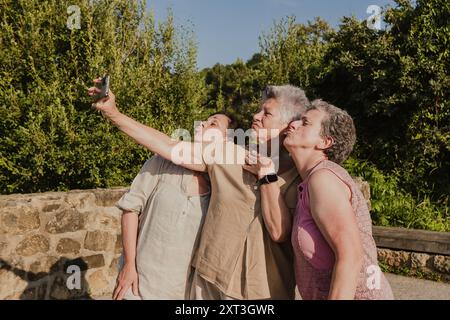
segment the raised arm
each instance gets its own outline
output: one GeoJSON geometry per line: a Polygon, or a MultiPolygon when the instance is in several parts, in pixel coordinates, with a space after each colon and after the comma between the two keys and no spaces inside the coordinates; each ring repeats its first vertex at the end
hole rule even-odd
{"type": "MultiPolygon", "coordinates": [[[[108,97],[102,99],[92,106],[101,111],[103,115],[111,121],[116,127],[142,146],[151,151],[176,164],[195,171],[206,171],[206,167],[203,160],[200,144],[174,140],[165,134],[153,128],[146,126],[123,114],[117,109],[114,94],[110,91],[108,97]]],[[[94,87],[90,87],[87,93],[92,96],[98,89],[94,87]]]]}
{"type": "Polygon", "coordinates": [[[334,252],[335,256],[335,262],[329,296],[329,299],[354,299],[357,283],[359,273],[362,266],[363,256],[363,250],[355,215],[350,201],[351,197],[351,191],[341,180],[331,172],[327,170],[319,170],[310,177],[309,184],[309,191],[311,211],[313,217],[322,234],[327,241],[334,252]]]}

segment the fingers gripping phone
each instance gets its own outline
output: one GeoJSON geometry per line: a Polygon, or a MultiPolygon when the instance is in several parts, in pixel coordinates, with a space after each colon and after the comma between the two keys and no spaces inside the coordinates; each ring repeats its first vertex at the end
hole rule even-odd
{"type": "Polygon", "coordinates": [[[101,91],[96,94],[92,96],[93,101],[95,102],[99,100],[108,96],[109,94],[109,87],[110,77],[109,75],[105,75],[101,78],[101,82],[96,84],[97,88],[99,88],[101,91]]]}

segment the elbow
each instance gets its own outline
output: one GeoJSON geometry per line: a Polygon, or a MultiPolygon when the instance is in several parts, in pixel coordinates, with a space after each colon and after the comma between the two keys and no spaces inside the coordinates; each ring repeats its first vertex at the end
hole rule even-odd
{"type": "Polygon", "coordinates": [[[280,228],[273,230],[270,233],[271,238],[274,242],[279,243],[281,243],[287,241],[289,237],[289,233],[285,230],[283,230],[280,228]]]}

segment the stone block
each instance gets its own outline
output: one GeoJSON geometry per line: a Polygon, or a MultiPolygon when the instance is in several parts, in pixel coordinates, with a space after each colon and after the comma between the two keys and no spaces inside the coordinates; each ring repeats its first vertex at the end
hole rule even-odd
{"type": "Polygon", "coordinates": [[[448,274],[450,274],[450,257],[448,256],[436,255],[434,258],[433,264],[434,268],[440,272],[448,274]]]}
{"type": "Polygon", "coordinates": [[[18,275],[11,270],[0,269],[0,300],[13,300],[20,299],[20,296],[25,289],[26,289],[28,284],[27,280],[22,277],[23,276],[18,275]]]}
{"type": "Polygon", "coordinates": [[[60,203],[54,202],[56,203],[47,203],[42,207],[42,211],[45,212],[50,212],[55,211],[61,208],[61,203],[60,203]]]}
{"type": "Polygon", "coordinates": [[[73,232],[84,229],[85,223],[85,219],[83,214],[72,208],[61,211],[58,213],[47,223],[46,228],[47,232],[54,234],[58,233],[73,232]]]}
{"type": "Polygon", "coordinates": [[[89,250],[96,251],[102,251],[107,250],[110,245],[112,246],[116,240],[114,236],[114,235],[113,235],[107,232],[98,230],[91,232],[87,232],[84,242],[84,248],[89,250]]]}
{"type": "Polygon", "coordinates": [[[8,212],[5,212],[5,210],[0,211],[0,224],[5,232],[10,234],[17,235],[22,235],[28,232],[40,228],[40,221],[39,212],[35,210],[25,207],[18,207],[16,208],[8,208],[8,212]]]}
{"type": "Polygon", "coordinates": [[[63,238],[59,240],[59,241],[56,248],[56,251],[61,254],[78,254],[80,250],[81,246],[81,244],[77,241],[70,238],[63,238]]]}
{"type": "Polygon", "coordinates": [[[18,244],[16,248],[16,253],[19,255],[25,256],[29,256],[33,255],[37,253],[46,253],[49,249],[49,241],[47,237],[43,235],[33,235],[27,237],[18,244]]]}
{"type": "Polygon", "coordinates": [[[110,282],[109,282],[107,277],[104,275],[102,270],[98,270],[94,272],[88,277],[88,283],[91,295],[96,296],[102,295],[109,291],[110,282]]]}
{"type": "Polygon", "coordinates": [[[418,269],[419,269],[423,268],[427,266],[427,262],[430,257],[428,254],[421,253],[417,253],[413,252],[412,254],[411,252],[411,268],[418,269]]]}
{"type": "Polygon", "coordinates": [[[121,188],[119,189],[110,189],[106,190],[98,189],[94,190],[94,192],[96,199],[96,205],[99,206],[109,207],[110,206],[114,206],[116,203],[122,196],[126,191],[125,189],[121,188]]]}
{"type": "Polygon", "coordinates": [[[105,262],[104,257],[102,254],[98,254],[94,255],[88,256],[82,258],[86,264],[88,269],[97,268],[105,266],[105,262]]]}
{"type": "Polygon", "coordinates": [[[378,250],[378,256],[380,261],[382,261],[390,266],[399,267],[410,267],[411,264],[410,255],[408,252],[402,251],[380,250],[378,250]]]}
{"type": "Polygon", "coordinates": [[[81,209],[84,208],[91,206],[95,206],[96,197],[95,199],[95,197],[90,190],[73,190],[65,194],[64,201],[72,206],[72,207],[81,209]]]}

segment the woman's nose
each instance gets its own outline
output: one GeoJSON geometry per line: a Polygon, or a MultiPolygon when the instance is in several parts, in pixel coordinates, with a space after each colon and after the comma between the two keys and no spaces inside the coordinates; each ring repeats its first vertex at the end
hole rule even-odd
{"type": "Polygon", "coordinates": [[[301,120],[297,120],[290,122],[288,127],[292,129],[296,129],[300,126],[301,122],[301,120]]]}
{"type": "Polygon", "coordinates": [[[254,113],[253,120],[256,121],[260,121],[261,119],[262,112],[263,111],[259,112],[255,114],[254,113]]]}

